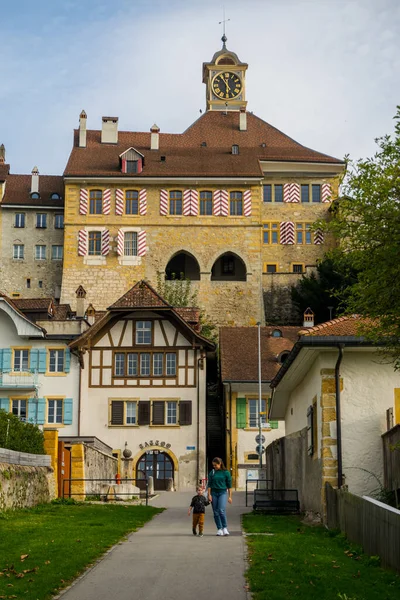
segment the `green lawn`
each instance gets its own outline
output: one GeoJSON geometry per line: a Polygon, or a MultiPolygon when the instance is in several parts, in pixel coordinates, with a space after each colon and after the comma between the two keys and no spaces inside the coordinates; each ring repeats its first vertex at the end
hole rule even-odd
{"type": "Polygon", "coordinates": [[[57,591],[70,583],[73,579],[107,550],[127,534],[142,526],[156,514],[162,510],[153,507],[116,505],[91,505],[84,502],[74,505],[54,504],[42,505],[32,509],[20,510],[0,514],[0,599],[13,598],[33,600],[44,600],[52,597],[57,591]]]}
{"type": "Polygon", "coordinates": [[[249,566],[247,577],[254,600],[284,600],[289,598],[306,600],[336,600],[340,597],[344,600],[400,600],[400,576],[394,573],[380,568],[378,557],[369,557],[361,553],[361,549],[348,543],[344,536],[335,532],[328,531],[322,526],[313,527],[302,524],[300,518],[293,516],[268,516],[257,514],[247,514],[243,516],[244,530],[248,533],[272,533],[273,535],[247,536],[249,566]]]}

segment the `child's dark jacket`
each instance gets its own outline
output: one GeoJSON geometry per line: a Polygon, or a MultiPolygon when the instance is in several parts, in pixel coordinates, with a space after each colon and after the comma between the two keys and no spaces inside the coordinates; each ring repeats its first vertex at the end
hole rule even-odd
{"type": "Polygon", "coordinates": [[[195,495],[192,499],[190,506],[191,507],[193,507],[193,513],[196,514],[200,514],[205,513],[205,508],[209,503],[209,501],[202,495],[195,495]]]}

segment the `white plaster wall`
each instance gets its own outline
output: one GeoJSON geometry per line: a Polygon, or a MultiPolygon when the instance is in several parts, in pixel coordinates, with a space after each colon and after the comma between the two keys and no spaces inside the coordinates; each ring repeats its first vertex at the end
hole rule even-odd
{"type": "Polygon", "coordinates": [[[343,471],[345,475],[345,482],[349,487],[350,492],[358,495],[369,494],[379,487],[378,483],[374,477],[360,470],[365,468],[376,475],[383,484],[383,453],[381,436],[386,430],[386,409],[393,406],[394,388],[400,387],[400,372],[395,372],[391,364],[385,364],[375,351],[354,351],[345,349],[341,370],[344,386],[341,396],[343,471]]]}
{"type": "MultiPolygon", "coordinates": [[[[259,432],[257,428],[252,429],[238,429],[237,452],[237,461],[240,465],[245,463],[245,453],[250,452],[255,452],[257,444],[255,438],[259,432]]],[[[262,434],[265,438],[265,443],[263,444],[265,448],[276,439],[285,436],[285,425],[283,421],[280,421],[277,429],[263,429],[262,434]]],[[[237,484],[237,489],[244,489],[246,484],[246,473],[247,469],[238,469],[237,484]]],[[[265,453],[263,456],[263,465],[265,461],[265,453]]],[[[252,468],[250,464],[248,468],[252,468]]],[[[255,463],[258,461],[252,461],[255,463]]]]}

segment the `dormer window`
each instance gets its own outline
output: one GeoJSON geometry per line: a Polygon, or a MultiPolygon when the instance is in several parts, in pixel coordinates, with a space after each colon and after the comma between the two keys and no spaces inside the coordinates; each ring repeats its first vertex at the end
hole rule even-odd
{"type": "Polygon", "coordinates": [[[121,172],[128,174],[137,174],[141,172],[143,168],[144,164],[144,156],[139,152],[132,147],[123,152],[120,156],[121,164],[121,172]]]}
{"type": "Polygon", "coordinates": [[[30,195],[31,199],[40,199],[40,194],[37,192],[32,192],[30,195]]]}
{"type": "Polygon", "coordinates": [[[232,155],[238,155],[239,153],[239,146],[237,145],[232,145],[232,155]]]}
{"type": "Polygon", "coordinates": [[[61,196],[57,193],[52,193],[50,197],[52,201],[53,200],[60,200],[61,198],[61,196]]]}
{"type": "Polygon", "coordinates": [[[282,333],[281,330],[277,329],[274,329],[272,332],[272,337],[282,337],[282,333]]]}
{"type": "Polygon", "coordinates": [[[132,160],[127,160],[126,163],[126,173],[135,173],[135,175],[138,171],[138,161],[132,160]]]}

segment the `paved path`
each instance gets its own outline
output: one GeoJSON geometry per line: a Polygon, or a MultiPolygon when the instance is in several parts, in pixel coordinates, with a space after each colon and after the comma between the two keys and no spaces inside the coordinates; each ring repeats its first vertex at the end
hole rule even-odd
{"type": "Polygon", "coordinates": [[[62,600],[136,600],[194,600],[206,598],[210,600],[245,600],[247,596],[245,587],[244,539],[241,534],[240,515],[248,510],[245,506],[244,493],[233,493],[233,503],[227,508],[228,524],[231,535],[227,537],[217,537],[211,507],[207,507],[203,538],[193,537],[191,530],[191,518],[186,513],[193,493],[179,493],[165,492],[151,502],[154,506],[167,507],[166,511],[155,517],[141,529],[130,535],[127,541],[120,544],[63,595],[62,600]]]}

